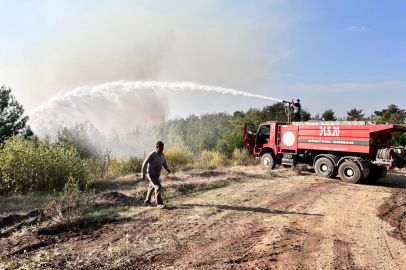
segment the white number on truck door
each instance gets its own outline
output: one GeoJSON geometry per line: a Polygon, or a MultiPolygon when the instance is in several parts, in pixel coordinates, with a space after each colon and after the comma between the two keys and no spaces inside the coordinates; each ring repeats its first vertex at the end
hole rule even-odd
{"type": "Polygon", "coordinates": [[[337,126],[338,127],[333,126],[332,131],[331,133],[331,128],[329,125],[326,130],[326,126],[320,126],[320,132],[319,136],[334,136],[338,137],[340,132],[340,128],[337,126]]]}

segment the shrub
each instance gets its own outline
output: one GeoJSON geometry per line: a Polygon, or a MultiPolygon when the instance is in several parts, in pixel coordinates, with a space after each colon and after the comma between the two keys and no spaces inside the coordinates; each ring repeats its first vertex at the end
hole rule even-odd
{"type": "Polygon", "coordinates": [[[4,146],[0,151],[0,193],[5,194],[16,192],[26,193],[33,190],[44,189],[62,189],[70,177],[77,179],[79,184],[84,184],[89,183],[90,179],[86,162],[80,158],[78,151],[75,148],[62,145],[51,144],[47,145],[44,141],[33,141],[25,139],[21,136],[16,136],[6,140],[4,146]]]}
{"type": "Polygon", "coordinates": [[[141,171],[142,165],[144,158],[140,157],[129,157],[131,158],[123,157],[116,157],[118,158],[113,158],[109,160],[109,165],[106,174],[107,177],[115,177],[134,173],[138,173],[141,171]]]}
{"type": "Polygon", "coordinates": [[[256,165],[259,163],[258,162],[252,154],[246,149],[240,149],[236,148],[233,152],[232,157],[233,164],[239,166],[251,166],[256,165]]]}
{"type": "Polygon", "coordinates": [[[106,164],[104,159],[102,158],[90,158],[85,160],[86,166],[89,176],[92,180],[93,181],[99,180],[103,180],[106,174],[106,164]]]}
{"type": "Polygon", "coordinates": [[[110,158],[107,163],[107,169],[103,178],[105,177],[109,178],[113,178],[122,175],[121,170],[122,164],[125,162],[123,158],[110,158]]]}
{"type": "Polygon", "coordinates": [[[230,161],[225,154],[221,153],[217,151],[213,151],[203,150],[204,151],[200,152],[195,161],[195,166],[201,168],[215,168],[218,166],[226,166],[230,165],[230,161]]]}
{"type": "Polygon", "coordinates": [[[72,177],[69,177],[68,181],[66,182],[62,196],[58,198],[53,199],[49,204],[47,209],[48,213],[56,223],[70,224],[75,222],[84,218],[88,205],[88,200],[85,192],[80,191],[78,181],[72,177]]]}
{"type": "Polygon", "coordinates": [[[126,159],[122,165],[121,169],[121,173],[123,174],[138,173],[141,171],[142,165],[145,158],[143,157],[131,157],[127,159],[126,159]]]}
{"type": "Polygon", "coordinates": [[[106,177],[111,178],[134,173],[140,173],[144,159],[144,157],[117,157],[115,158],[111,157],[110,151],[108,150],[100,157],[87,159],[86,161],[89,173],[92,177],[93,180],[104,180],[106,177]]]}
{"type": "Polygon", "coordinates": [[[191,151],[191,150],[185,147],[175,146],[165,151],[165,157],[168,164],[174,173],[182,169],[189,167],[193,164],[194,159],[194,155],[191,151]]]}

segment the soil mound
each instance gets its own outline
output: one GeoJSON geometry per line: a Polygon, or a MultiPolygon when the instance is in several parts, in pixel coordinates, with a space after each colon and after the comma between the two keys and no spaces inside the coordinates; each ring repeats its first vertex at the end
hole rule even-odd
{"type": "Polygon", "coordinates": [[[19,230],[23,227],[26,226],[30,226],[34,224],[45,219],[45,215],[43,211],[39,210],[34,210],[32,211],[31,211],[26,214],[15,214],[2,217],[0,217],[0,239],[4,237],[7,237],[11,235],[13,231],[15,231],[19,230]]]}
{"type": "Polygon", "coordinates": [[[104,192],[96,195],[90,199],[90,203],[91,205],[100,206],[121,205],[125,206],[134,204],[135,202],[135,198],[126,195],[120,192],[114,191],[110,191],[108,192],[104,192]]]}
{"type": "Polygon", "coordinates": [[[215,177],[223,175],[227,174],[226,173],[222,171],[208,170],[204,171],[198,172],[190,172],[190,176],[195,177],[207,178],[211,177],[215,177]]]}
{"type": "Polygon", "coordinates": [[[398,192],[394,193],[391,197],[386,200],[384,204],[379,207],[379,217],[386,221],[395,228],[392,233],[392,236],[403,241],[406,244],[406,221],[405,217],[406,213],[406,194],[403,190],[398,192]]]}
{"type": "Polygon", "coordinates": [[[40,210],[34,210],[32,211],[31,211],[26,214],[14,214],[1,217],[0,218],[0,229],[3,229],[1,228],[12,226],[18,223],[20,223],[31,218],[35,218],[43,214],[44,213],[40,210]]]}

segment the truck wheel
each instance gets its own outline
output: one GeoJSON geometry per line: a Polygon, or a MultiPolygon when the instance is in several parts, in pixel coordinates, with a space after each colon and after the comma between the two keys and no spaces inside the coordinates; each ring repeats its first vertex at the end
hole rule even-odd
{"type": "Polygon", "coordinates": [[[261,163],[264,170],[273,170],[275,168],[276,164],[274,155],[270,153],[265,153],[263,156],[262,154],[261,163]]]}
{"type": "Polygon", "coordinates": [[[333,177],[335,171],[335,167],[333,163],[330,159],[323,157],[317,160],[315,164],[315,171],[319,176],[329,178],[333,177]]]}
{"type": "Polygon", "coordinates": [[[357,183],[361,178],[361,171],[360,169],[355,162],[351,161],[346,161],[339,166],[339,170],[338,170],[341,180],[348,183],[357,183]]]}

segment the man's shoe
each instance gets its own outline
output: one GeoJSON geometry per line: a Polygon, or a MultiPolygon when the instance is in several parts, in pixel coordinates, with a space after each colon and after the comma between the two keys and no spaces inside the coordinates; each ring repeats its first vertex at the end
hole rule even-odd
{"type": "Polygon", "coordinates": [[[166,207],[166,205],[164,204],[159,204],[156,206],[160,209],[165,209],[166,207]]]}
{"type": "Polygon", "coordinates": [[[151,202],[147,201],[145,202],[144,202],[143,206],[152,206],[151,202]]]}

